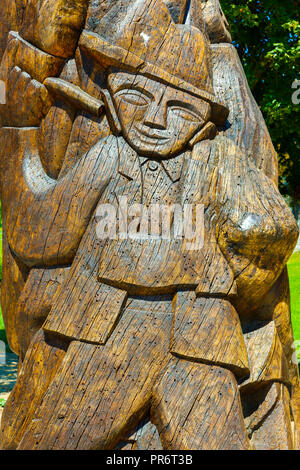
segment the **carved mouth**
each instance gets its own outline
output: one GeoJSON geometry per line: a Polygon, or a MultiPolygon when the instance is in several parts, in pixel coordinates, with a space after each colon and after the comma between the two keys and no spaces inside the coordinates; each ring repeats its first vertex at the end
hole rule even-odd
{"type": "Polygon", "coordinates": [[[151,132],[151,129],[150,131],[146,131],[135,126],[134,130],[138,137],[143,143],[160,145],[164,144],[168,141],[170,141],[170,137],[167,137],[163,135],[158,131],[156,130],[151,132]]]}

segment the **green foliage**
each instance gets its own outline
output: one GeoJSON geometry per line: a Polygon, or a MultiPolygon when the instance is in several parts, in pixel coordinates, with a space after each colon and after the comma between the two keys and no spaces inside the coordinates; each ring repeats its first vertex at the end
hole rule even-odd
{"type": "Polygon", "coordinates": [[[296,340],[300,340],[300,252],[297,252],[291,257],[288,263],[288,269],[290,282],[291,298],[292,321],[293,325],[294,335],[296,340]]]}
{"type": "MultiPolygon", "coordinates": [[[[2,276],[2,223],[1,204],[1,200],[0,203],[0,282],[1,284],[2,276]]],[[[1,307],[0,305],[0,341],[2,341],[7,342],[6,337],[4,324],[2,316],[1,307]]]]}
{"type": "Polygon", "coordinates": [[[3,408],[5,406],[6,400],[2,398],[0,398],[0,407],[3,408]]]}
{"type": "Polygon", "coordinates": [[[300,77],[300,0],[221,0],[222,7],[231,27],[231,33],[247,75],[250,87],[265,117],[274,144],[279,156],[280,170],[280,189],[283,194],[291,196],[294,202],[300,201],[300,105],[292,104],[292,95],[295,91],[292,87],[293,82],[300,77]]]}
{"type": "Polygon", "coordinates": [[[0,254],[0,282],[1,284],[2,276],[2,219],[1,204],[1,200],[0,202],[0,247],[1,245],[0,254]]]}

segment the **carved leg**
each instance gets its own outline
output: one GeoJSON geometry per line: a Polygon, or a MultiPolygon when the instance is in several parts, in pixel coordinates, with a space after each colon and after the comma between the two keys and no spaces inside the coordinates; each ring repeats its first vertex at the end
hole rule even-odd
{"type": "Polygon", "coordinates": [[[151,421],[157,426],[164,449],[177,450],[250,450],[250,446],[244,422],[240,400],[240,395],[234,375],[229,371],[219,367],[190,362],[174,358],[167,367],[165,372],[155,388],[151,411],[151,421]]]}
{"type": "Polygon", "coordinates": [[[148,413],[153,385],[159,373],[165,366],[170,357],[168,353],[169,334],[171,327],[171,301],[167,312],[161,302],[159,310],[157,303],[142,301],[131,301],[121,318],[118,325],[106,345],[100,346],[76,341],[72,342],[61,366],[47,392],[39,409],[36,413],[20,444],[19,449],[112,449],[133,430],[148,413]]]}
{"type": "Polygon", "coordinates": [[[21,325],[15,313],[16,306],[21,293],[24,287],[28,273],[28,268],[20,262],[17,259],[12,253],[9,247],[5,231],[5,224],[4,222],[3,243],[2,277],[1,288],[1,304],[8,342],[10,347],[17,355],[21,355],[21,348],[19,342],[21,325]]]}
{"type": "Polygon", "coordinates": [[[254,388],[246,393],[242,391],[242,400],[247,430],[253,446],[256,450],[294,450],[293,431],[291,422],[290,405],[290,395],[287,386],[283,384],[274,382],[262,384],[259,388],[254,388]]]}
{"type": "Polygon", "coordinates": [[[46,338],[41,329],[34,338],[25,357],[21,370],[19,372],[17,381],[13,390],[10,395],[3,412],[1,424],[0,445],[1,449],[15,449],[18,445],[24,433],[32,418],[56,372],[65,354],[64,345],[46,338]]]}
{"type": "Polygon", "coordinates": [[[164,450],[162,445],[158,431],[155,425],[151,423],[151,422],[148,416],[147,419],[139,424],[138,428],[131,434],[124,441],[119,444],[118,449],[123,450],[164,450]]]}
{"type": "MultiPolygon", "coordinates": [[[[292,419],[290,408],[293,404],[289,391],[291,387],[290,376],[293,380],[299,378],[293,371],[290,357],[288,361],[274,321],[257,323],[251,326],[244,336],[251,366],[250,375],[248,379],[240,384],[240,390],[247,431],[254,448],[258,450],[292,450],[294,446],[294,433],[292,427],[292,419]]],[[[281,333],[281,338],[289,338],[289,332],[285,332],[286,337],[281,333]]],[[[294,408],[294,419],[297,420],[297,416],[294,408]]],[[[288,340],[284,343],[288,345],[288,340]]]]}
{"type": "Polygon", "coordinates": [[[51,268],[49,269],[32,269],[29,274],[24,287],[16,305],[15,312],[16,323],[19,327],[17,331],[18,333],[18,340],[20,347],[20,357],[23,359],[30,344],[37,331],[41,328],[47,317],[52,305],[55,305],[55,300],[59,295],[60,289],[69,268],[51,268]]]}

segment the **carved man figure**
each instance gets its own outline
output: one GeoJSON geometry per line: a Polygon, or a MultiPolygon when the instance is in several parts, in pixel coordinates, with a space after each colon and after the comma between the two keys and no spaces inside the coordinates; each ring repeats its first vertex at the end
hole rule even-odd
{"type": "Polygon", "coordinates": [[[159,449],[251,449],[264,444],[269,448],[294,448],[292,420],[297,421],[295,398],[298,378],[286,351],[292,334],[279,332],[281,322],[274,323],[278,296],[268,304],[268,296],[281,275],[298,237],[297,225],[274,184],[271,163],[258,165],[261,154],[270,155],[267,132],[259,123],[260,131],[253,132],[257,155],[251,156],[240,143],[238,125],[227,120],[229,111],[213,89],[213,67],[217,69],[210,45],[214,37],[229,42],[229,34],[218,6],[216,13],[222,21],[209,30],[203,2],[180,2],[128,0],[88,4],[82,1],[59,17],[61,2],[47,2],[56,24],[60,17],[68,24],[59,23],[59,36],[67,39],[63,49],[50,27],[46,39],[39,35],[39,22],[43,25],[43,7],[28,1],[28,11],[39,20],[36,27],[25,24],[20,34],[11,32],[0,70],[7,87],[7,103],[2,111],[2,195],[5,231],[4,286],[13,280],[14,293],[4,294],[2,301],[11,345],[21,358],[19,378],[5,409],[2,424],[2,447],[25,449],[111,449],[124,447],[159,449]],[[111,233],[99,238],[101,208],[110,205],[118,216],[117,225],[124,228],[123,200],[128,208],[138,206],[148,214],[156,204],[171,208],[193,205],[204,206],[204,244],[190,250],[190,239],[162,236],[163,219],[158,222],[156,237],[143,237],[141,222],[135,238],[111,233]],[[24,114],[15,110],[24,94],[24,114]],[[278,433],[273,430],[274,422],[280,422],[278,433]]]}

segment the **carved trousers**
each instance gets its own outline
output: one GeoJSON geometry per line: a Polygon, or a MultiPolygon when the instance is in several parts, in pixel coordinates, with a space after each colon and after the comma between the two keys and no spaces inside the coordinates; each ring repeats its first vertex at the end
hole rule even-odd
{"type": "Polygon", "coordinates": [[[166,298],[158,302],[150,299],[130,299],[113,333],[104,346],[75,341],[71,342],[63,359],[59,351],[49,344],[41,332],[37,335],[26,356],[17,385],[10,399],[2,427],[4,436],[2,447],[25,449],[114,449],[132,433],[143,419],[149,417],[158,430],[162,448],[171,450],[210,449],[249,449],[250,445],[245,427],[237,384],[233,373],[225,369],[175,357],[169,353],[169,342],[172,320],[171,300],[166,298]],[[20,394],[17,388],[22,389],[22,381],[32,392],[35,409],[29,404],[23,404],[23,415],[16,419],[9,414],[9,408],[15,406],[22,407],[20,394]],[[53,379],[45,388],[45,375],[51,371],[42,359],[52,360],[48,354],[57,356],[58,365],[53,379]],[[33,348],[40,359],[39,363],[31,357],[33,348]],[[39,393],[43,395],[38,402],[37,397],[39,393]],[[5,437],[5,433],[10,434],[10,438],[5,437]]]}

